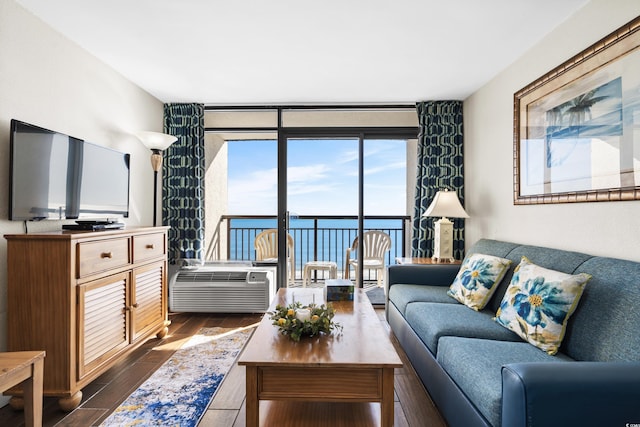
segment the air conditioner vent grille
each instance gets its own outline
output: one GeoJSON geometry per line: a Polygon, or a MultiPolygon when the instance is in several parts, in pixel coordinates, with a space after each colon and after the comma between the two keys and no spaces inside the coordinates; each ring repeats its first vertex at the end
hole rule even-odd
{"type": "Polygon", "coordinates": [[[245,282],[247,278],[247,271],[180,271],[176,278],[176,282],[206,282],[210,283],[221,282],[245,282]]]}
{"type": "Polygon", "coordinates": [[[227,266],[206,266],[198,269],[186,268],[175,273],[172,277],[169,284],[169,307],[171,311],[182,312],[242,313],[247,312],[266,312],[275,293],[275,269],[270,269],[254,267],[238,266],[234,269],[227,266]]]}

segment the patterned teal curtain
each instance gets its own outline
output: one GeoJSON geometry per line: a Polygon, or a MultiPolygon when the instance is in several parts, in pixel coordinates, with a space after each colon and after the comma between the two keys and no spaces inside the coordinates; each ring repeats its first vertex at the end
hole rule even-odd
{"type": "MultiPolygon", "coordinates": [[[[437,191],[445,189],[456,191],[461,202],[464,207],[463,143],[463,105],[461,101],[429,101],[416,104],[419,118],[419,127],[417,161],[417,174],[414,215],[412,231],[412,257],[431,257],[433,253],[433,235],[434,223],[438,218],[425,218],[421,217],[432,201],[437,191]]],[[[453,254],[456,259],[461,259],[464,255],[464,219],[452,219],[454,226],[454,239],[453,254]]]]}
{"type": "Polygon", "coordinates": [[[168,232],[169,262],[173,263],[178,259],[203,259],[204,227],[204,187],[205,165],[204,142],[204,104],[164,104],[164,132],[175,136],[179,139],[163,152],[163,201],[162,206],[163,224],[171,227],[168,232]]]}

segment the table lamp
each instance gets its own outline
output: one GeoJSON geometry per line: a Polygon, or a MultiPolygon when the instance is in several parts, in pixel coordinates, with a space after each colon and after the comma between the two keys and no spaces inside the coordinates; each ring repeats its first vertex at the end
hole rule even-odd
{"type": "Polygon", "coordinates": [[[469,216],[462,207],[455,191],[444,190],[437,192],[432,202],[422,217],[442,217],[435,222],[434,233],[434,252],[432,258],[435,261],[441,261],[445,260],[449,262],[454,261],[453,254],[453,223],[446,217],[457,218],[469,218],[469,216]]]}
{"type": "Polygon", "coordinates": [[[162,152],[177,140],[177,137],[163,133],[147,131],[137,132],[136,135],[147,148],[151,150],[151,163],[154,173],[153,207],[153,226],[156,226],[157,218],[157,194],[158,190],[157,177],[159,171],[162,165],[162,152]]]}

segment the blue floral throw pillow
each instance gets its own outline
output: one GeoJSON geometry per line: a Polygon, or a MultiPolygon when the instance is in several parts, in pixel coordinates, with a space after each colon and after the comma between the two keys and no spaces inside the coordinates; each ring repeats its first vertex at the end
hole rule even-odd
{"type": "Polygon", "coordinates": [[[473,254],[465,259],[454,281],[447,292],[453,298],[473,309],[477,311],[483,309],[489,300],[511,264],[510,260],[489,255],[477,254],[473,254]]]}
{"type": "Polygon", "coordinates": [[[565,333],[568,320],[576,308],[585,286],[591,275],[584,273],[572,275],[540,267],[530,262],[526,257],[522,257],[521,262],[515,270],[513,277],[506,291],[495,318],[498,323],[511,330],[527,341],[551,355],[556,355],[565,333]]]}

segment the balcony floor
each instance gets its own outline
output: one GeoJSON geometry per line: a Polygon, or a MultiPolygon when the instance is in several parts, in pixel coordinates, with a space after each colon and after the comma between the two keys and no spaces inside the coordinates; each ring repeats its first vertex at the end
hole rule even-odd
{"type": "MultiPolygon", "coordinates": [[[[364,291],[369,291],[377,287],[377,283],[374,279],[373,281],[365,280],[363,284],[364,291]]],[[[312,278],[308,287],[315,288],[323,288],[325,284],[325,279],[319,279],[315,282],[312,278]]],[[[293,284],[288,286],[290,288],[303,288],[303,281],[300,279],[296,279],[293,284]]],[[[352,284],[356,282],[352,280],[352,284]]]]}

